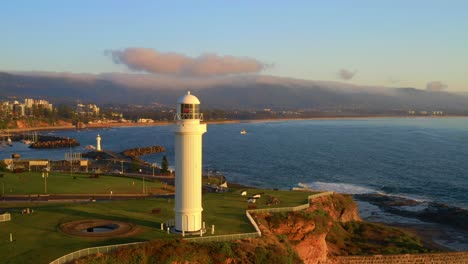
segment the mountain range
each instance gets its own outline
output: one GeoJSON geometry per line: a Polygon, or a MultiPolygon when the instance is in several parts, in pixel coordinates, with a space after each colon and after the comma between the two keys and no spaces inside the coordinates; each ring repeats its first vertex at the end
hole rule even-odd
{"type": "Polygon", "coordinates": [[[107,73],[98,75],[42,72],[0,72],[0,97],[35,98],[44,98],[56,103],[81,101],[85,103],[108,104],[150,104],[155,103],[167,106],[173,106],[178,98],[187,90],[191,90],[201,101],[204,107],[227,109],[255,109],[270,108],[287,110],[292,109],[352,109],[385,111],[398,109],[433,110],[450,111],[456,113],[468,113],[468,96],[444,91],[429,91],[406,87],[398,88],[392,88],[375,86],[361,86],[338,82],[324,81],[313,81],[261,75],[251,75],[210,78],[183,78],[144,74],[107,73]]]}

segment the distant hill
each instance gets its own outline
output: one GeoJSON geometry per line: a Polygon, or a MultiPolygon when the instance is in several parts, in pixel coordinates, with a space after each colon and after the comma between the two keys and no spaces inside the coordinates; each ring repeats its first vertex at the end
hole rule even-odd
{"type": "Polygon", "coordinates": [[[72,102],[77,100],[102,104],[120,103],[129,104],[141,104],[158,103],[163,105],[172,106],[177,99],[185,90],[189,89],[200,98],[204,107],[214,107],[224,109],[252,108],[257,109],[267,108],[286,109],[339,109],[385,110],[404,109],[456,111],[468,113],[468,96],[446,92],[434,92],[410,88],[394,88],[359,86],[336,82],[310,81],[268,76],[255,76],[229,77],[214,79],[184,79],[138,74],[121,74],[81,75],[54,73],[0,73],[0,97],[10,96],[40,98],[45,98],[55,103],[62,102],[72,102]]]}

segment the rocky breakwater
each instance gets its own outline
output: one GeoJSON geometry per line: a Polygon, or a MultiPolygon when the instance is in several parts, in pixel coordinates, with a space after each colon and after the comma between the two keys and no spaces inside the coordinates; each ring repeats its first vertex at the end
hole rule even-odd
{"type": "Polygon", "coordinates": [[[151,154],[164,152],[166,151],[164,147],[160,146],[149,146],[151,147],[146,147],[138,148],[128,149],[122,152],[123,155],[128,157],[143,164],[147,162],[145,162],[139,158],[141,156],[151,154]]]}
{"type": "Polygon", "coordinates": [[[378,224],[363,222],[359,216],[357,206],[351,196],[339,194],[320,197],[313,200],[310,207],[306,210],[293,212],[267,213],[254,215],[265,239],[278,240],[281,244],[290,245],[293,249],[305,263],[324,263],[332,256],[387,254],[412,253],[420,253],[429,251],[423,247],[418,238],[395,228],[378,224]]]}
{"type": "Polygon", "coordinates": [[[63,137],[51,136],[38,135],[37,140],[38,141],[33,143],[28,147],[36,149],[44,149],[61,148],[65,148],[70,147],[79,146],[80,144],[76,139],[63,137]]]}

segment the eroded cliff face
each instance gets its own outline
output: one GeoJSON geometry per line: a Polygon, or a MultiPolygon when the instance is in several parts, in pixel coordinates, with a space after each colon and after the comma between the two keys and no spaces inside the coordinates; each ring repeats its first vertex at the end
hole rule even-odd
{"type": "Polygon", "coordinates": [[[323,227],[316,227],[318,226],[314,223],[296,214],[289,214],[282,222],[277,224],[272,218],[273,216],[267,213],[263,216],[266,221],[260,221],[263,223],[259,226],[262,232],[263,237],[267,237],[271,240],[277,240],[282,237],[287,237],[288,241],[299,256],[305,263],[316,263],[320,260],[325,260],[328,252],[325,238],[327,233],[316,232],[319,229],[323,227]]]}
{"type": "Polygon", "coordinates": [[[350,196],[338,194],[317,198],[311,201],[311,207],[306,211],[257,215],[259,226],[264,236],[274,240],[277,237],[286,236],[289,242],[302,260],[306,263],[318,263],[326,261],[330,250],[326,240],[328,234],[335,222],[361,221],[357,210],[357,206],[350,196]]]}
{"type": "Polygon", "coordinates": [[[333,220],[341,222],[357,221],[361,221],[359,214],[357,205],[350,195],[338,194],[334,194],[332,195],[319,197],[314,199],[310,201],[310,206],[308,210],[309,211],[323,210],[329,213],[333,220]]]}
{"type": "Polygon", "coordinates": [[[336,256],[358,255],[423,253],[428,251],[421,243],[418,238],[399,229],[375,223],[370,223],[362,221],[358,213],[358,207],[350,195],[335,194],[317,198],[310,202],[310,207],[306,210],[294,212],[272,213],[256,215],[259,226],[263,233],[264,237],[268,237],[272,240],[281,239],[291,246],[304,263],[330,263],[329,257],[336,256]]]}

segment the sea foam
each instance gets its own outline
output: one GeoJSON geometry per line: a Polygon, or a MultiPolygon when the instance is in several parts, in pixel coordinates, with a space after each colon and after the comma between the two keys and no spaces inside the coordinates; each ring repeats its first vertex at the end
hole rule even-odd
{"type": "Polygon", "coordinates": [[[306,183],[298,183],[298,186],[303,188],[317,190],[323,190],[332,191],[340,193],[351,194],[359,194],[376,193],[380,193],[380,192],[376,190],[369,187],[356,185],[355,184],[345,183],[340,183],[326,182],[314,181],[316,182],[306,183]]]}

